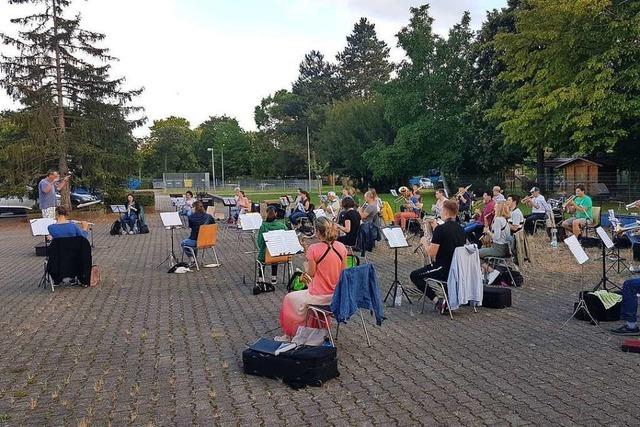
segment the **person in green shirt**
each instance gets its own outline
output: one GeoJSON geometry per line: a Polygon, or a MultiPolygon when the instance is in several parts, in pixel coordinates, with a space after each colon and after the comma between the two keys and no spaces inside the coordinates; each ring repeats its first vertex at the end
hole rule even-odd
{"type": "MultiPolygon", "coordinates": [[[[287,230],[287,228],[283,221],[277,220],[277,209],[273,206],[269,206],[267,210],[266,220],[262,224],[258,232],[257,237],[258,256],[257,259],[263,264],[265,261],[266,244],[264,238],[264,233],[277,230],[287,230]]],[[[271,268],[272,272],[271,279],[271,285],[274,286],[277,282],[277,274],[278,264],[272,264],[271,268]]]]}
{"type": "Polygon", "coordinates": [[[567,204],[566,209],[573,214],[571,217],[562,222],[563,228],[577,237],[581,235],[582,229],[588,225],[593,223],[592,208],[592,200],[586,193],[584,184],[577,184],[575,191],[575,197],[567,204]]]}

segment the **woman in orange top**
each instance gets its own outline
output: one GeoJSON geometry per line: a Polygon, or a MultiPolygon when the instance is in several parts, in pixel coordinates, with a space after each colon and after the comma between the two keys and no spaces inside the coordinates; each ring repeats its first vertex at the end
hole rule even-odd
{"type": "Polygon", "coordinates": [[[342,270],[346,267],[347,250],[345,246],[336,240],[338,231],[334,223],[323,217],[316,220],[316,235],[321,242],[310,245],[306,252],[306,260],[304,267],[308,289],[289,293],[284,298],[280,314],[280,324],[284,335],[275,339],[281,341],[289,341],[296,334],[298,326],[304,326],[307,312],[309,305],[326,305],[330,304],[342,270]]]}

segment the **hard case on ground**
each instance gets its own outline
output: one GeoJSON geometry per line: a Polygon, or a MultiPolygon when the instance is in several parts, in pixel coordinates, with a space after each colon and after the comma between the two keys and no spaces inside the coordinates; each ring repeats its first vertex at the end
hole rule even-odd
{"type": "Polygon", "coordinates": [[[511,296],[511,289],[503,287],[497,287],[485,286],[483,290],[483,297],[482,306],[488,308],[502,309],[504,308],[511,307],[512,303],[511,296]]]}

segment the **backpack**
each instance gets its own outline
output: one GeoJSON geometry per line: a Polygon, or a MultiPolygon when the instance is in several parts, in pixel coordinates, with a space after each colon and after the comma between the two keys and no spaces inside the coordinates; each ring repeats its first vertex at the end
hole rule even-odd
{"type": "Polygon", "coordinates": [[[140,234],[148,234],[149,232],[149,228],[147,224],[140,224],[139,231],[140,234]]]}
{"type": "Polygon", "coordinates": [[[121,224],[120,220],[115,220],[110,229],[110,235],[114,236],[117,235],[121,234],[122,227],[121,224]]]}

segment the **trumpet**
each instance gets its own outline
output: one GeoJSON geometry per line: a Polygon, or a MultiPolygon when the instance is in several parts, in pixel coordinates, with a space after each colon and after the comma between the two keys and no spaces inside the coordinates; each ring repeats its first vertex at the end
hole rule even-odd
{"type": "Polygon", "coordinates": [[[563,210],[567,208],[568,205],[572,203],[576,196],[574,195],[573,195],[569,197],[562,206],[562,208],[563,210]]]}
{"type": "Polygon", "coordinates": [[[640,200],[637,200],[629,204],[625,205],[626,210],[627,210],[640,206],[640,200]]]}
{"type": "Polygon", "coordinates": [[[464,189],[457,192],[454,197],[457,198],[461,197],[466,192],[470,189],[472,185],[471,184],[467,186],[464,189]]]}

